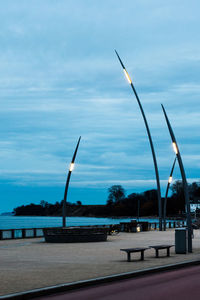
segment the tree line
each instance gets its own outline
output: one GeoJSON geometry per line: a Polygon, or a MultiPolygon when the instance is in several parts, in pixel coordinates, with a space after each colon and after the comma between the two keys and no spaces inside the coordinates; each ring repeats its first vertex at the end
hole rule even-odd
{"type": "MultiPolygon", "coordinates": [[[[29,216],[33,215],[34,216],[61,216],[62,214],[63,200],[60,202],[57,201],[55,204],[48,203],[48,202],[43,200],[39,203],[41,204],[36,204],[32,203],[27,205],[17,206],[19,207],[14,208],[13,213],[14,215],[19,216],[29,215],[29,216]]],[[[82,205],[81,201],[78,201],[74,204],[68,202],[67,205],[67,209],[68,215],[72,214],[79,209],[82,205]]]]}
{"type": "MultiPolygon", "coordinates": [[[[74,203],[67,202],[67,216],[95,216],[99,217],[120,216],[157,216],[158,212],[157,191],[154,189],[148,190],[141,193],[132,193],[126,196],[126,190],[120,185],[113,185],[108,190],[108,196],[106,205],[82,205],[81,200],[74,203]]],[[[43,200],[38,204],[34,204],[24,205],[14,208],[13,214],[17,216],[21,215],[48,216],[62,216],[62,211],[63,201],[52,204],[43,200]]],[[[167,201],[167,216],[182,215],[185,211],[185,205],[182,181],[177,180],[171,186],[171,195],[167,201]]],[[[194,182],[188,185],[189,191],[190,201],[195,201],[196,199],[200,199],[200,182],[194,182]]],[[[164,199],[162,197],[162,203],[164,203],[164,199]]]]}

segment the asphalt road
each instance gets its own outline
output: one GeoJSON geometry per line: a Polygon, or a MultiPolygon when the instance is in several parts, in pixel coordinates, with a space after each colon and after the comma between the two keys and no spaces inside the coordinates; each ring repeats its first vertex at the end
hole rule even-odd
{"type": "Polygon", "coordinates": [[[155,274],[147,275],[137,278],[119,281],[117,282],[90,287],[55,295],[36,298],[39,300],[92,300],[127,300],[131,299],[136,300],[173,300],[187,300],[200,299],[200,266],[196,266],[170,271],[155,274]]]}

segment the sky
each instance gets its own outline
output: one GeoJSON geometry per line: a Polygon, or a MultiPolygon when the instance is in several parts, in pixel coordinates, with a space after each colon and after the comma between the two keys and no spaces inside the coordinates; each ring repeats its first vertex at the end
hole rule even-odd
{"type": "MultiPolygon", "coordinates": [[[[20,1],[3,0],[1,4],[0,17],[0,164],[0,192],[1,198],[0,213],[12,211],[16,206],[32,203],[38,204],[42,200],[54,203],[63,199],[65,183],[69,166],[78,138],[82,137],[76,159],[76,165],[71,177],[68,196],[68,202],[80,201],[84,204],[105,204],[108,196],[108,188],[114,185],[122,185],[128,194],[156,188],[155,172],[147,134],[139,108],[133,93],[124,75],[114,50],[117,50],[132,79],[139,96],[149,124],[157,158],[162,193],[164,197],[168,177],[174,160],[174,155],[169,134],[160,103],[164,105],[178,142],[188,182],[198,181],[200,162],[199,128],[200,110],[200,4],[197,0],[185,1],[129,0],[125,1],[113,0],[86,0],[82,1],[60,0],[38,0],[20,1]]],[[[182,178],[177,165],[174,171],[174,181],[182,178]]]]}

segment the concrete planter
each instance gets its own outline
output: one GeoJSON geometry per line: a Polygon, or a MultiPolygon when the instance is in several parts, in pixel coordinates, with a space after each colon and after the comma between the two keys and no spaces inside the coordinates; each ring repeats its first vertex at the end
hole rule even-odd
{"type": "Polygon", "coordinates": [[[72,243],[93,242],[106,241],[107,239],[108,228],[98,227],[70,227],[66,228],[60,227],[56,227],[54,228],[44,228],[43,231],[45,239],[46,242],[53,243],[72,243]]]}

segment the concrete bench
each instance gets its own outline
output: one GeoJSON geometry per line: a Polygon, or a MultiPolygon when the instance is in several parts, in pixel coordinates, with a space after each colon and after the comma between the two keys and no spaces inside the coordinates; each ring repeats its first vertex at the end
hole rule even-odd
{"type": "Polygon", "coordinates": [[[128,248],[126,249],[121,249],[119,250],[123,251],[127,253],[127,261],[130,262],[131,260],[131,253],[133,253],[140,252],[141,254],[141,260],[144,260],[144,251],[148,249],[149,248],[128,248]]]}
{"type": "Polygon", "coordinates": [[[155,249],[156,257],[157,259],[159,256],[159,250],[161,250],[166,249],[167,251],[167,255],[169,258],[170,254],[170,248],[174,246],[175,245],[156,245],[152,246],[149,246],[149,248],[154,248],[155,249]]]}

